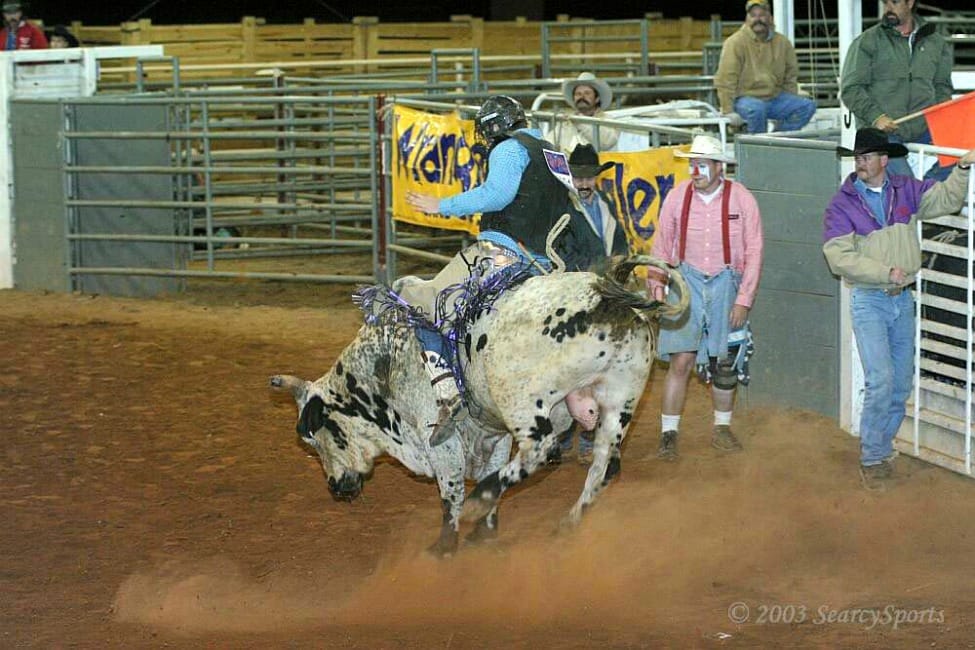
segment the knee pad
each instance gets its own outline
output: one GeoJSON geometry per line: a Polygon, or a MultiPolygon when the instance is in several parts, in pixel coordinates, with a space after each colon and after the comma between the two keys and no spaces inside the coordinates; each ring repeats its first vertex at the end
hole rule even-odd
{"type": "Polygon", "coordinates": [[[726,390],[734,389],[738,383],[738,374],[730,359],[725,359],[712,364],[712,383],[715,388],[726,390]]]}

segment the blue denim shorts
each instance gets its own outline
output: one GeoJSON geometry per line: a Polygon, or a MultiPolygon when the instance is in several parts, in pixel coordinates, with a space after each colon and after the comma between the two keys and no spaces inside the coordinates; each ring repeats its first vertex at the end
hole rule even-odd
{"type": "MultiPolygon", "coordinates": [[[[661,319],[658,342],[658,357],[666,362],[672,353],[697,351],[697,363],[706,363],[709,356],[724,357],[728,352],[728,339],[730,331],[730,315],[736,299],[741,280],[741,275],[728,267],[714,275],[708,275],[682,262],[679,268],[691,292],[690,306],[678,321],[661,319]]],[[[671,294],[667,301],[676,302],[677,297],[671,294]]]]}

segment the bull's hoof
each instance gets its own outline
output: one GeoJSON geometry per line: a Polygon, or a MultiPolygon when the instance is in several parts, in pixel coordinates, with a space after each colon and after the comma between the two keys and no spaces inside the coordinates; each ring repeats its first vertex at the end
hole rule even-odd
{"type": "Polygon", "coordinates": [[[556,537],[565,537],[574,533],[578,528],[578,522],[573,522],[568,516],[564,516],[551,534],[556,537]]]}
{"type": "Polygon", "coordinates": [[[571,509],[569,513],[560,520],[556,533],[558,536],[571,534],[577,530],[582,518],[582,508],[577,505],[571,509]]]}
{"type": "Polygon", "coordinates": [[[465,502],[461,517],[465,521],[469,521],[482,519],[488,515],[495,505],[495,500],[491,500],[477,497],[469,497],[465,502]]]}
{"type": "Polygon", "coordinates": [[[558,445],[554,445],[548,452],[546,459],[546,465],[551,466],[560,466],[563,460],[563,453],[562,448],[558,445]]]}
{"type": "Polygon", "coordinates": [[[481,520],[469,534],[465,538],[465,544],[478,545],[496,541],[499,535],[497,528],[490,528],[481,520]]]}
{"type": "Polygon", "coordinates": [[[446,536],[442,535],[432,546],[428,547],[427,552],[435,557],[440,558],[451,557],[457,552],[459,541],[459,534],[455,532],[451,535],[446,536]]]}

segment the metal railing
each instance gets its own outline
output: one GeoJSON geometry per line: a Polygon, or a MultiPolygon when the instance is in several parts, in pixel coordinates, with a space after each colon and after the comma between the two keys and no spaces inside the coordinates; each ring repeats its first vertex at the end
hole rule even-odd
{"type": "Polygon", "coordinates": [[[131,106],[165,105],[171,120],[162,129],[145,131],[95,131],[78,129],[70,119],[66,121],[64,174],[69,192],[66,202],[69,241],[74,248],[69,273],[75,278],[92,274],[145,276],[246,278],[322,282],[370,282],[380,275],[375,237],[378,219],[374,199],[378,182],[377,137],[373,124],[376,98],[345,98],[285,94],[280,91],[275,96],[212,96],[102,97],[72,100],[74,104],[120,103],[131,106]],[[124,266],[90,267],[79,252],[82,243],[96,241],[123,244],[134,242],[172,242],[180,252],[173,269],[124,266]],[[352,250],[372,253],[372,268],[349,273],[280,271],[252,264],[232,264],[231,260],[302,256],[307,258],[352,250]],[[172,197],[117,198],[80,193],[85,178],[97,175],[161,176],[172,180],[172,197]],[[85,227],[86,209],[140,210],[172,220],[172,234],[92,231],[85,227]],[[127,165],[125,148],[128,141],[156,141],[169,151],[170,165],[127,165]],[[118,164],[85,165],[77,159],[77,142],[98,141],[102,147],[117,151],[118,164]]]}
{"type": "MultiPolygon", "coordinates": [[[[973,475],[973,407],[975,355],[975,332],[972,319],[975,312],[975,229],[972,218],[975,213],[975,174],[970,173],[963,215],[942,217],[917,224],[922,251],[929,259],[918,275],[915,285],[916,296],[915,371],[912,406],[914,455],[969,475],[973,475]],[[921,442],[931,434],[922,434],[922,426],[931,426],[963,436],[960,458],[949,449],[932,449],[929,442],[921,442]],[[938,257],[947,261],[939,264],[938,257]]],[[[963,150],[908,144],[909,149],[918,153],[917,169],[926,168],[926,154],[944,153],[959,156],[965,154],[963,150]]]]}
{"type": "Polygon", "coordinates": [[[562,73],[576,74],[580,71],[578,60],[571,65],[559,64],[554,55],[558,54],[579,56],[594,53],[589,51],[595,46],[609,43],[622,45],[621,50],[633,53],[630,59],[619,62],[590,62],[585,69],[598,74],[604,72],[624,72],[646,77],[650,73],[649,62],[649,20],[645,19],[633,20],[543,22],[541,28],[541,76],[550,77],[562,73]],[[622,33],[617,27],[637,27],[635,34],[622,33]],[[555,52],[560,49],[570,49],[570,52],[555,52]],[[558,46],[566,43],[566,47],[558,46]]]}

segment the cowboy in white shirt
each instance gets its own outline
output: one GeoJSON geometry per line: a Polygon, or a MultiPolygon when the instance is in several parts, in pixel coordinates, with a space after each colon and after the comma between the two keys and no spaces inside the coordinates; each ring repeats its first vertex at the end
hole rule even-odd
{"type": "MultiPolygon", "coordinates": [[[[576,79],[564,81],[562,90],[566,103],[573,107],[578,115],[593,117],[604,117],[604,110],[611,105],[613,94],[608,84],[588,72],[583,72],[576,79]]],[[[549,139],[562,151],[569,155],[579,144],[591,144],[599,150],[609,150],[615,146],[619,137],[619,131],[606,126],[601,127],[591,124],[574,123],[566,120],[558,120],[549,139]],[[597,136],[593,133],[598,127],[598,147],[596,143],[597,136]]]]}

